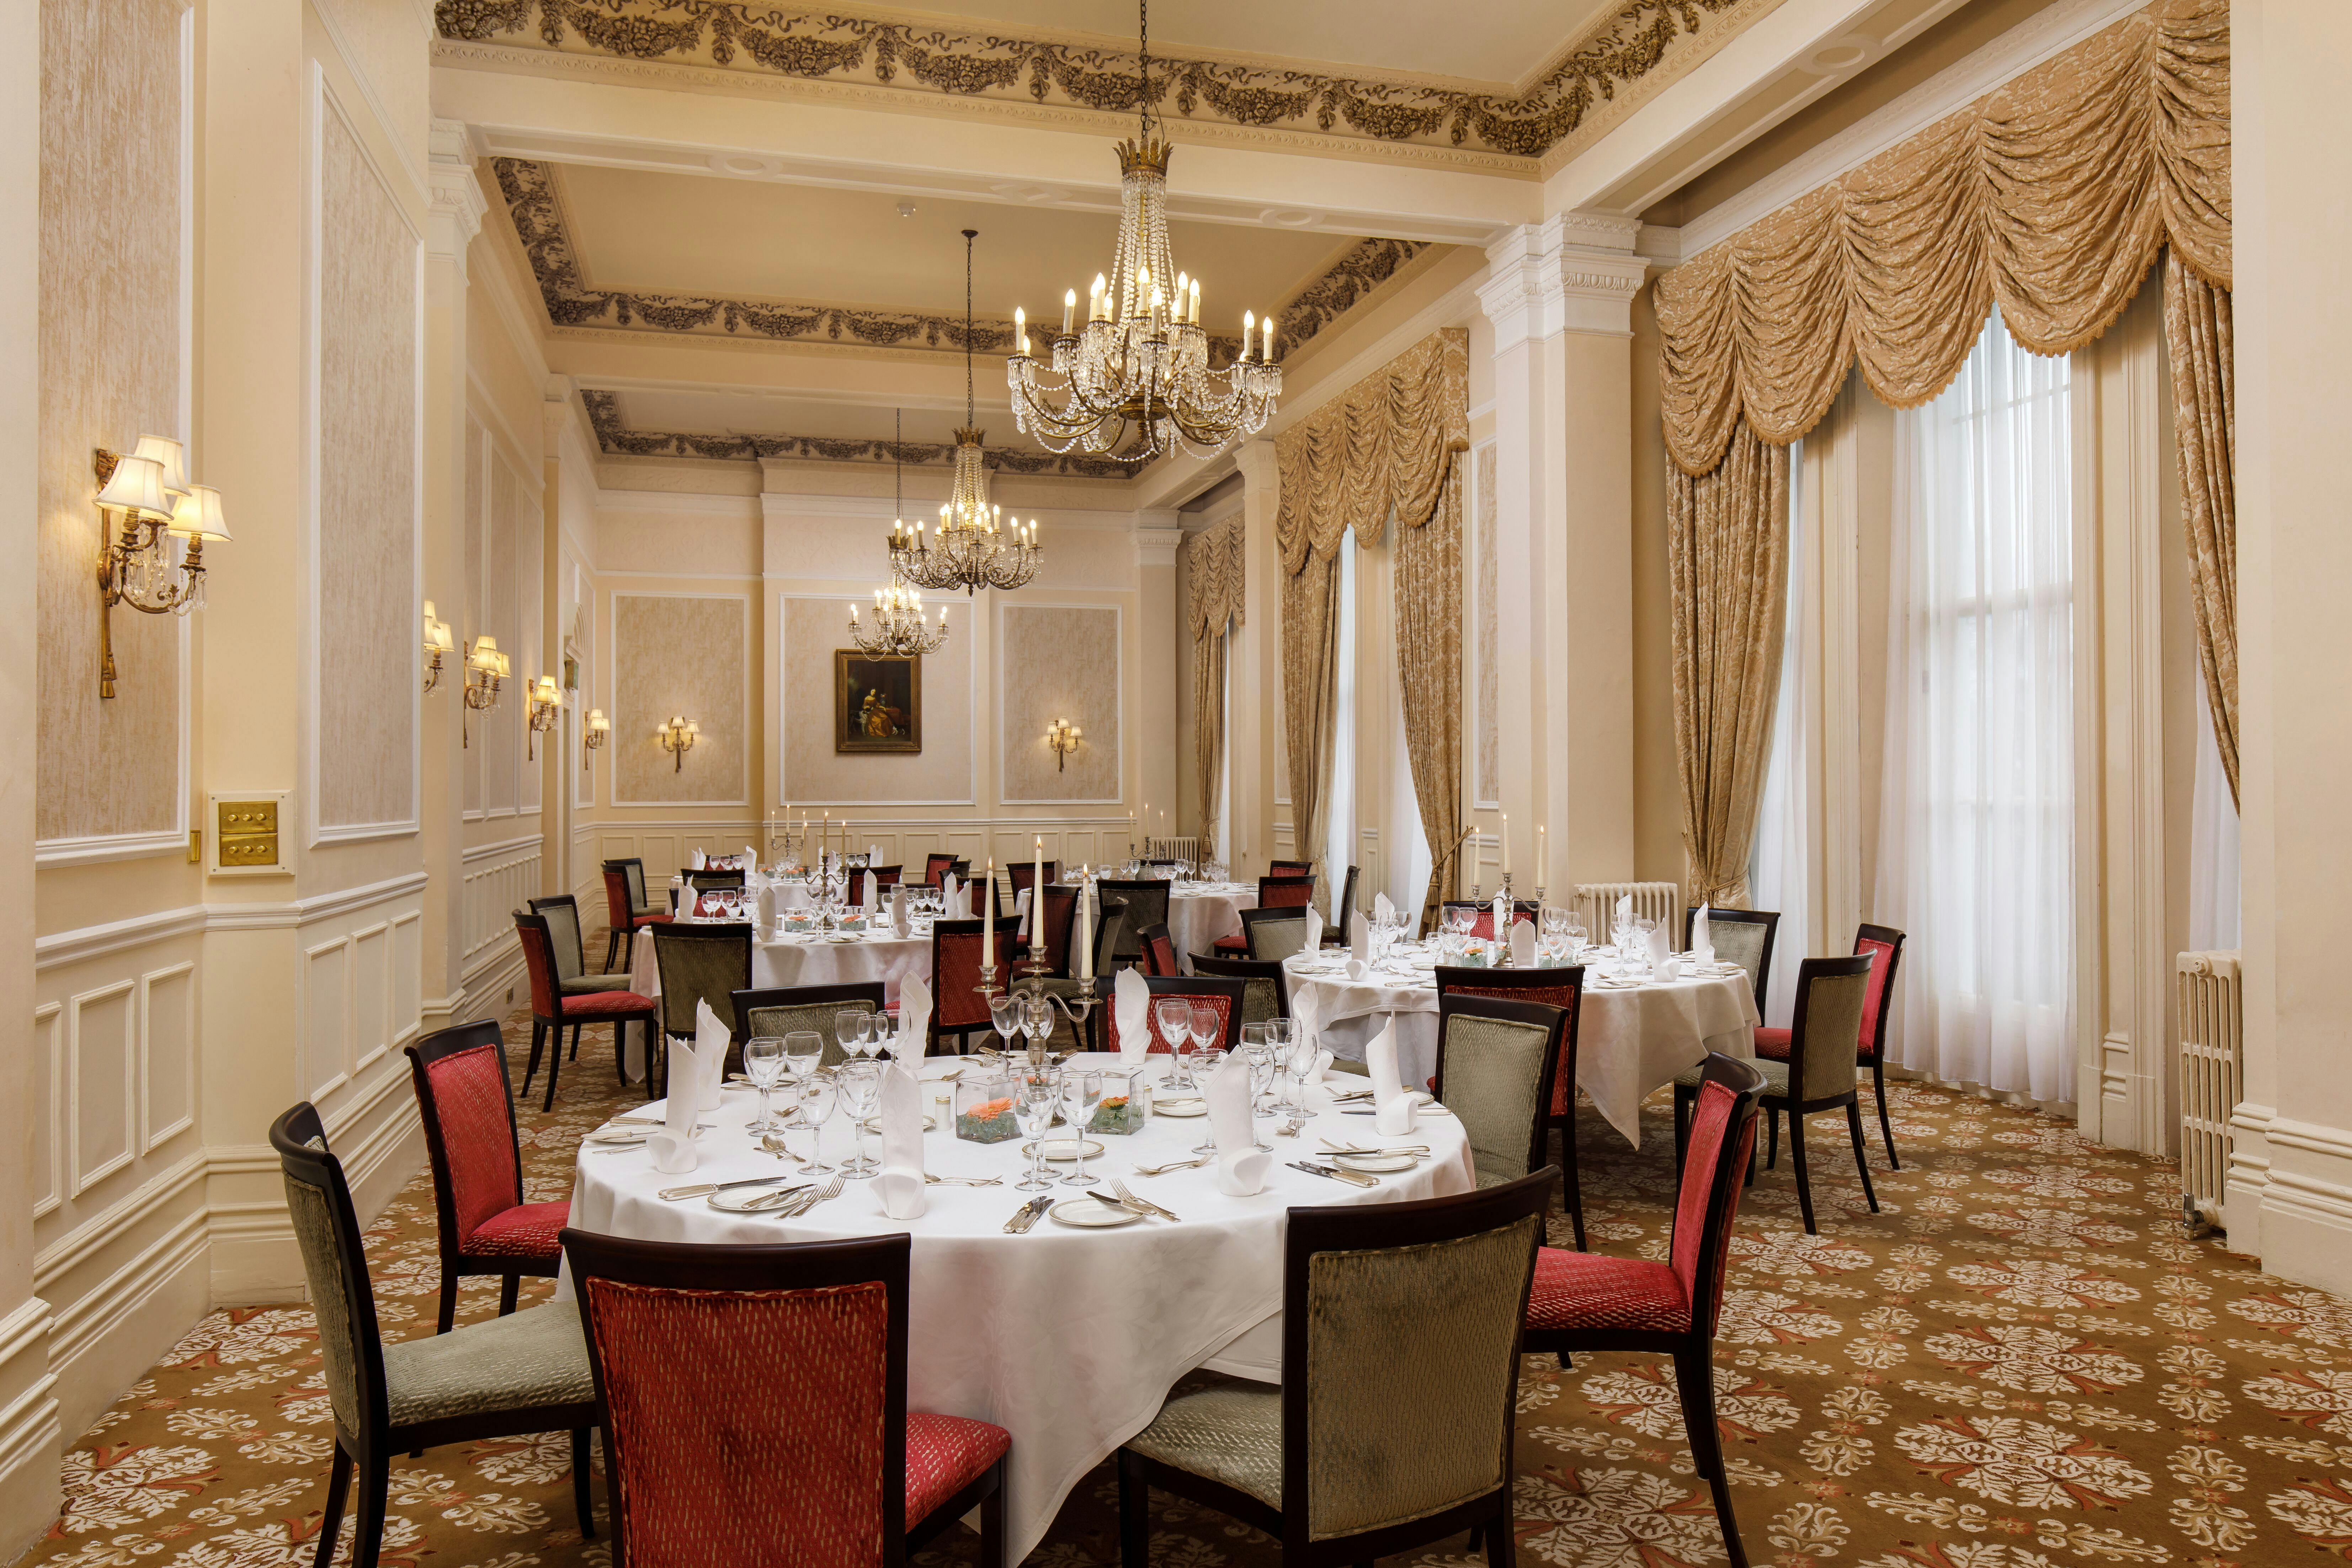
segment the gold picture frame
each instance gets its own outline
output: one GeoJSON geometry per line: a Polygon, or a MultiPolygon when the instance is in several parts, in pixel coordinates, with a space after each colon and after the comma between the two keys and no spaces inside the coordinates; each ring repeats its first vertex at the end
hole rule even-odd
{"type": "Polygon", "coordinates": [[[836,649],[834,694],[835,753],[843,754],[919,754],[921,751],[921,657],[918,655],[875,655],[854,649],[836,649]]]}

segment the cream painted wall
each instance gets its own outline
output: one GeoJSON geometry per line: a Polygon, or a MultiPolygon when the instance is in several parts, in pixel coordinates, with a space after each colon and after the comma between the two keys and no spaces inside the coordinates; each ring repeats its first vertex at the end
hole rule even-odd
{"type": "Polygon", "coordinates": [[[837,651],[855,647],[845,633],[847,607],[861,601],[851,595],[787,594],[775,598],[781,634],[778,693],[782,725],[776,784],[777,802],[840,811],[864,806],[972,806],[978,805],[980,760],[975,723],[984,705],[978,680],[971,613],[961,601],[950,609],[951,633],[942,648],[921,658],[922,751],[919,753],[839,753],[835,745],[837,651]]]}

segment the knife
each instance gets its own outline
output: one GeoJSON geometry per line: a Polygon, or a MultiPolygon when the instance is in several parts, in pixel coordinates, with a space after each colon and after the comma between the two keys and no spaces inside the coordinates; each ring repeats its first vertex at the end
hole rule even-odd
{"type": "Polygon", "coordinates": [[[657,1195],[664,1200],[674,1201],[706,1195],[736,1188],[771,1185],[799,1179],[795,1176],[776,1176],[714,1184],[704,1184],[661,1190],[657,1195]]]}
{"type": "Polygon", "coordinates": [[[1049,1200],[1041,1196],[1025,1201],[1003,1226],[1003,1230],[1009,1234],[1024,1233],[1042,1211],[1042,1207],[1049,1200]]]}
{"type": "Polygon", "coordinates": [[[1364,1187],[1375,1187],[1380,1184],[1377,1178],[1331,1166],[1302,1161],[1290,1163],[1292,1168],[1364,1187]]]}

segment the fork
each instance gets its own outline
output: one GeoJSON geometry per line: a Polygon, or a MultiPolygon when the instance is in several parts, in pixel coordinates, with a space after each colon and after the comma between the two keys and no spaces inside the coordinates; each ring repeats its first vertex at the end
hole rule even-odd
{"type": "Polygon", "coordinates": [[[1001,1185],[1002,1177],[976,1178],[955,1176],[946,1176],[926,1173],[926,1183],[933,1184],[956,1184],[974,1186],[1001,1185]]]}
{"type": "Polygon", "coordinates": [[[1172,1222],[1181,1222],[1178,1216],[1169,1210],[1149,1200],[1139,1197],[1129,1191],[1121,1179],[1114,1177],[1111,1183],[1112,1190],[1128,1207],[1147,1210],[1172,1222]]]}
{"type": "Polygon", "coordinates": [[[844,1186],[844,1179],[836,1175],[829,1184],[793,1208],[790,1212],[794,1216],[804,1214],[818,1205],[841,1195],[844,1186]]]}
{"type": "Polygon", "coordinates": [[[1166,1173],[1205,1165],[1213,1161],[1213,1155],[1148,1167],[1136,1167],[1134,1173],[1139,1176],[1153,1176],[1166,1173]]]}

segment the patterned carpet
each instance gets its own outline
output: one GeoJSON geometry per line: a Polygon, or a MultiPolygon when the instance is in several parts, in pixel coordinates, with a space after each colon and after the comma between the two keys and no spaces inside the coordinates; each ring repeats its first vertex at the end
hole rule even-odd
{"type": "MultiPolygon", "coordinates": [[[[1717,1361],[1720,1411],[1748,1554],[1759,1563],[1911,1568],[2039,1568],[2107,1563],[2231,1568],[2352,1554],[2352,1303],[2263,1276],[2210,1243],[2180,1240],[2171,1166],[2084,1145],[2071,1125],[1940,1091],[1901,1089],[1895,1124],[1906,1168],[1874,1172],[1885,1213],[1869,1215],[1827,1118],[1814,1164],[1822,1234],[1802,1234],[1788,1168],[1760,1173],[1742,1212],[1717,1361]]],[[[307,1308],[226,1310],[205,1319],[72,1447],[65,1460],[65,1511],[26,1563],[250,1568],[310,1562],[323,1499],[330,1419],[307,1308]]],[[[1693,1477],[1671,1378],[1638,1357],[1589,1357],[1567,1373],[1527,1363],[1517,1445],[1519,1552],[1559,1568],[1679,1568],[1724,1557],[1705,1487],[1693,1477]]],[[[604,1542],[583,1542],[573,1523],[564,1437],[456,1446],[395,1463],[384,1563],[447,1568],[609,1563],[604,1542]]],[[[1589,1114],[1580,1128],[1593,1246],[1623,1255],[1664,1256],[1672,1179],[1665,1101],[1653,1101],[1641,1157],[1589,1114]]],[[[381,1317],[394,1338],[430,1331],[437,1283],[430,1179],[419,1174],[366,1236],[381,1317]]],[[[595,1038],[566,1075],[556,1111],[522,1117],[529,1197],[565,1193],[576,1139],[616,1105],[608,1045],[595,1038]]],[[[1153,1561],[1166,1568],[1259,1568],[1275,1561],[1274,1542],[1213,1513],[1162,1495],[1155,1502],[1153,1561]]],[[[1108,1465],[1077,1489],[1032,1563],[1073,1568],[1115,1561],[1113,1486],[1108,1465]]],[[[956,1531],[915,1560],[925,1568],[971,1561],[973,1537],[956,1531]]],[[[466,1289],[461,1321],[495,1312],[492,1284],[466,1289]]],[[[1432,1568],[1465,1562],[1457,1542],[1412,1560],[1432,1568]]]]}

